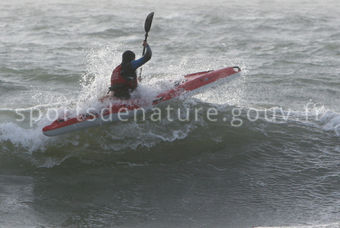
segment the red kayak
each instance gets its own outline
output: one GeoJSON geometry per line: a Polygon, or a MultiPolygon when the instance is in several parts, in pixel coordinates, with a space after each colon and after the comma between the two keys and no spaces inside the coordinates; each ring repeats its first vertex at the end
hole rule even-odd
{"type": "Polygon", "coordinates": [[[231,79],[239,75],[242,70],[238,67],[229,67],[218,70],[201,72],[185,75],[182,81],[176,83],[173,88],[156,96],[150,103],[140,98],[139,99],[121,100],[107,96],[102,98],[100,101],[107,106],[97,112],[92,111],[88,113],[78,115],[77,117],[69,118],[61,118],[56,120],[49,125],[44,127],[42,130],[44,135],[49,136],[55,136],[78,130],[90,127],[102,125],[106,122],[118,121],[118,113],[123,111],[127,112],[148,106],[154,106],[160,103],[174,98],[191,91],[198,89],[222,79],[231,79]]]}

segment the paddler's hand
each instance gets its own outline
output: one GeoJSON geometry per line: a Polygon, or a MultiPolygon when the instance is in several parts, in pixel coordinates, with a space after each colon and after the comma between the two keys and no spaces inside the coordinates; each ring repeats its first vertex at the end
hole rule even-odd
{"type": "Polygon", "coordinates": [[[143,47],[147,47],[148,45],[149,44],[145,41],[143,41],[143,47]]]}

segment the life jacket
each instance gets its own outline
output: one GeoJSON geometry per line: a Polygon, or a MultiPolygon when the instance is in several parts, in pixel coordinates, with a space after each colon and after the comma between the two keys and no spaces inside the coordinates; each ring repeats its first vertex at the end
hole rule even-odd
{"type": "Polygon", "coordinates": [[[131,72],[129,72],[129,76],[133,79],[129,80],[126,79],[121,75],[125,73],[123,72],[122,71],[122,66],[120,65],[116,67],[112,73],[111,78],[111,85],[110,90],[112,90],[114,91],[115,89],[126,88],[133,90],[136,88],[138,83],[137,82],[136,72],[135,71],[131,72]]]}

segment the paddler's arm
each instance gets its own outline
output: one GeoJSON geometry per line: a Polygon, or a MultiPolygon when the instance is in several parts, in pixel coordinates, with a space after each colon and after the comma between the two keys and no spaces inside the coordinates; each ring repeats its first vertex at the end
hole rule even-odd
{"type": "Polygon", "coordinates": [[[146,52],[143,57],[139,58],[141,59],[133,60],[131,63],[132,68],[135,70],[150,60],[152,56],[152,52],[150,47],[147,42],[144,42],[143,45],[144,46],[146,47],[146,52]]]}

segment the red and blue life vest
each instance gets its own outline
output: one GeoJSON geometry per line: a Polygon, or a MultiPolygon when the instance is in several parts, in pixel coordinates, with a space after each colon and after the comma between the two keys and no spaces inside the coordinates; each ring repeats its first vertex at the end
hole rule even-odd
{"type": "Polygon", "coordinates": [[[120,65],[116,67],[112,73],[111,78],[111,89],[112,87],[114,91],[115,88],[127,88],[132,90],[136,89],[138,83],[137,81],[137,77],[134,77],[130,80],[125,79],[122,75],[122,66],[120,65]]]}

